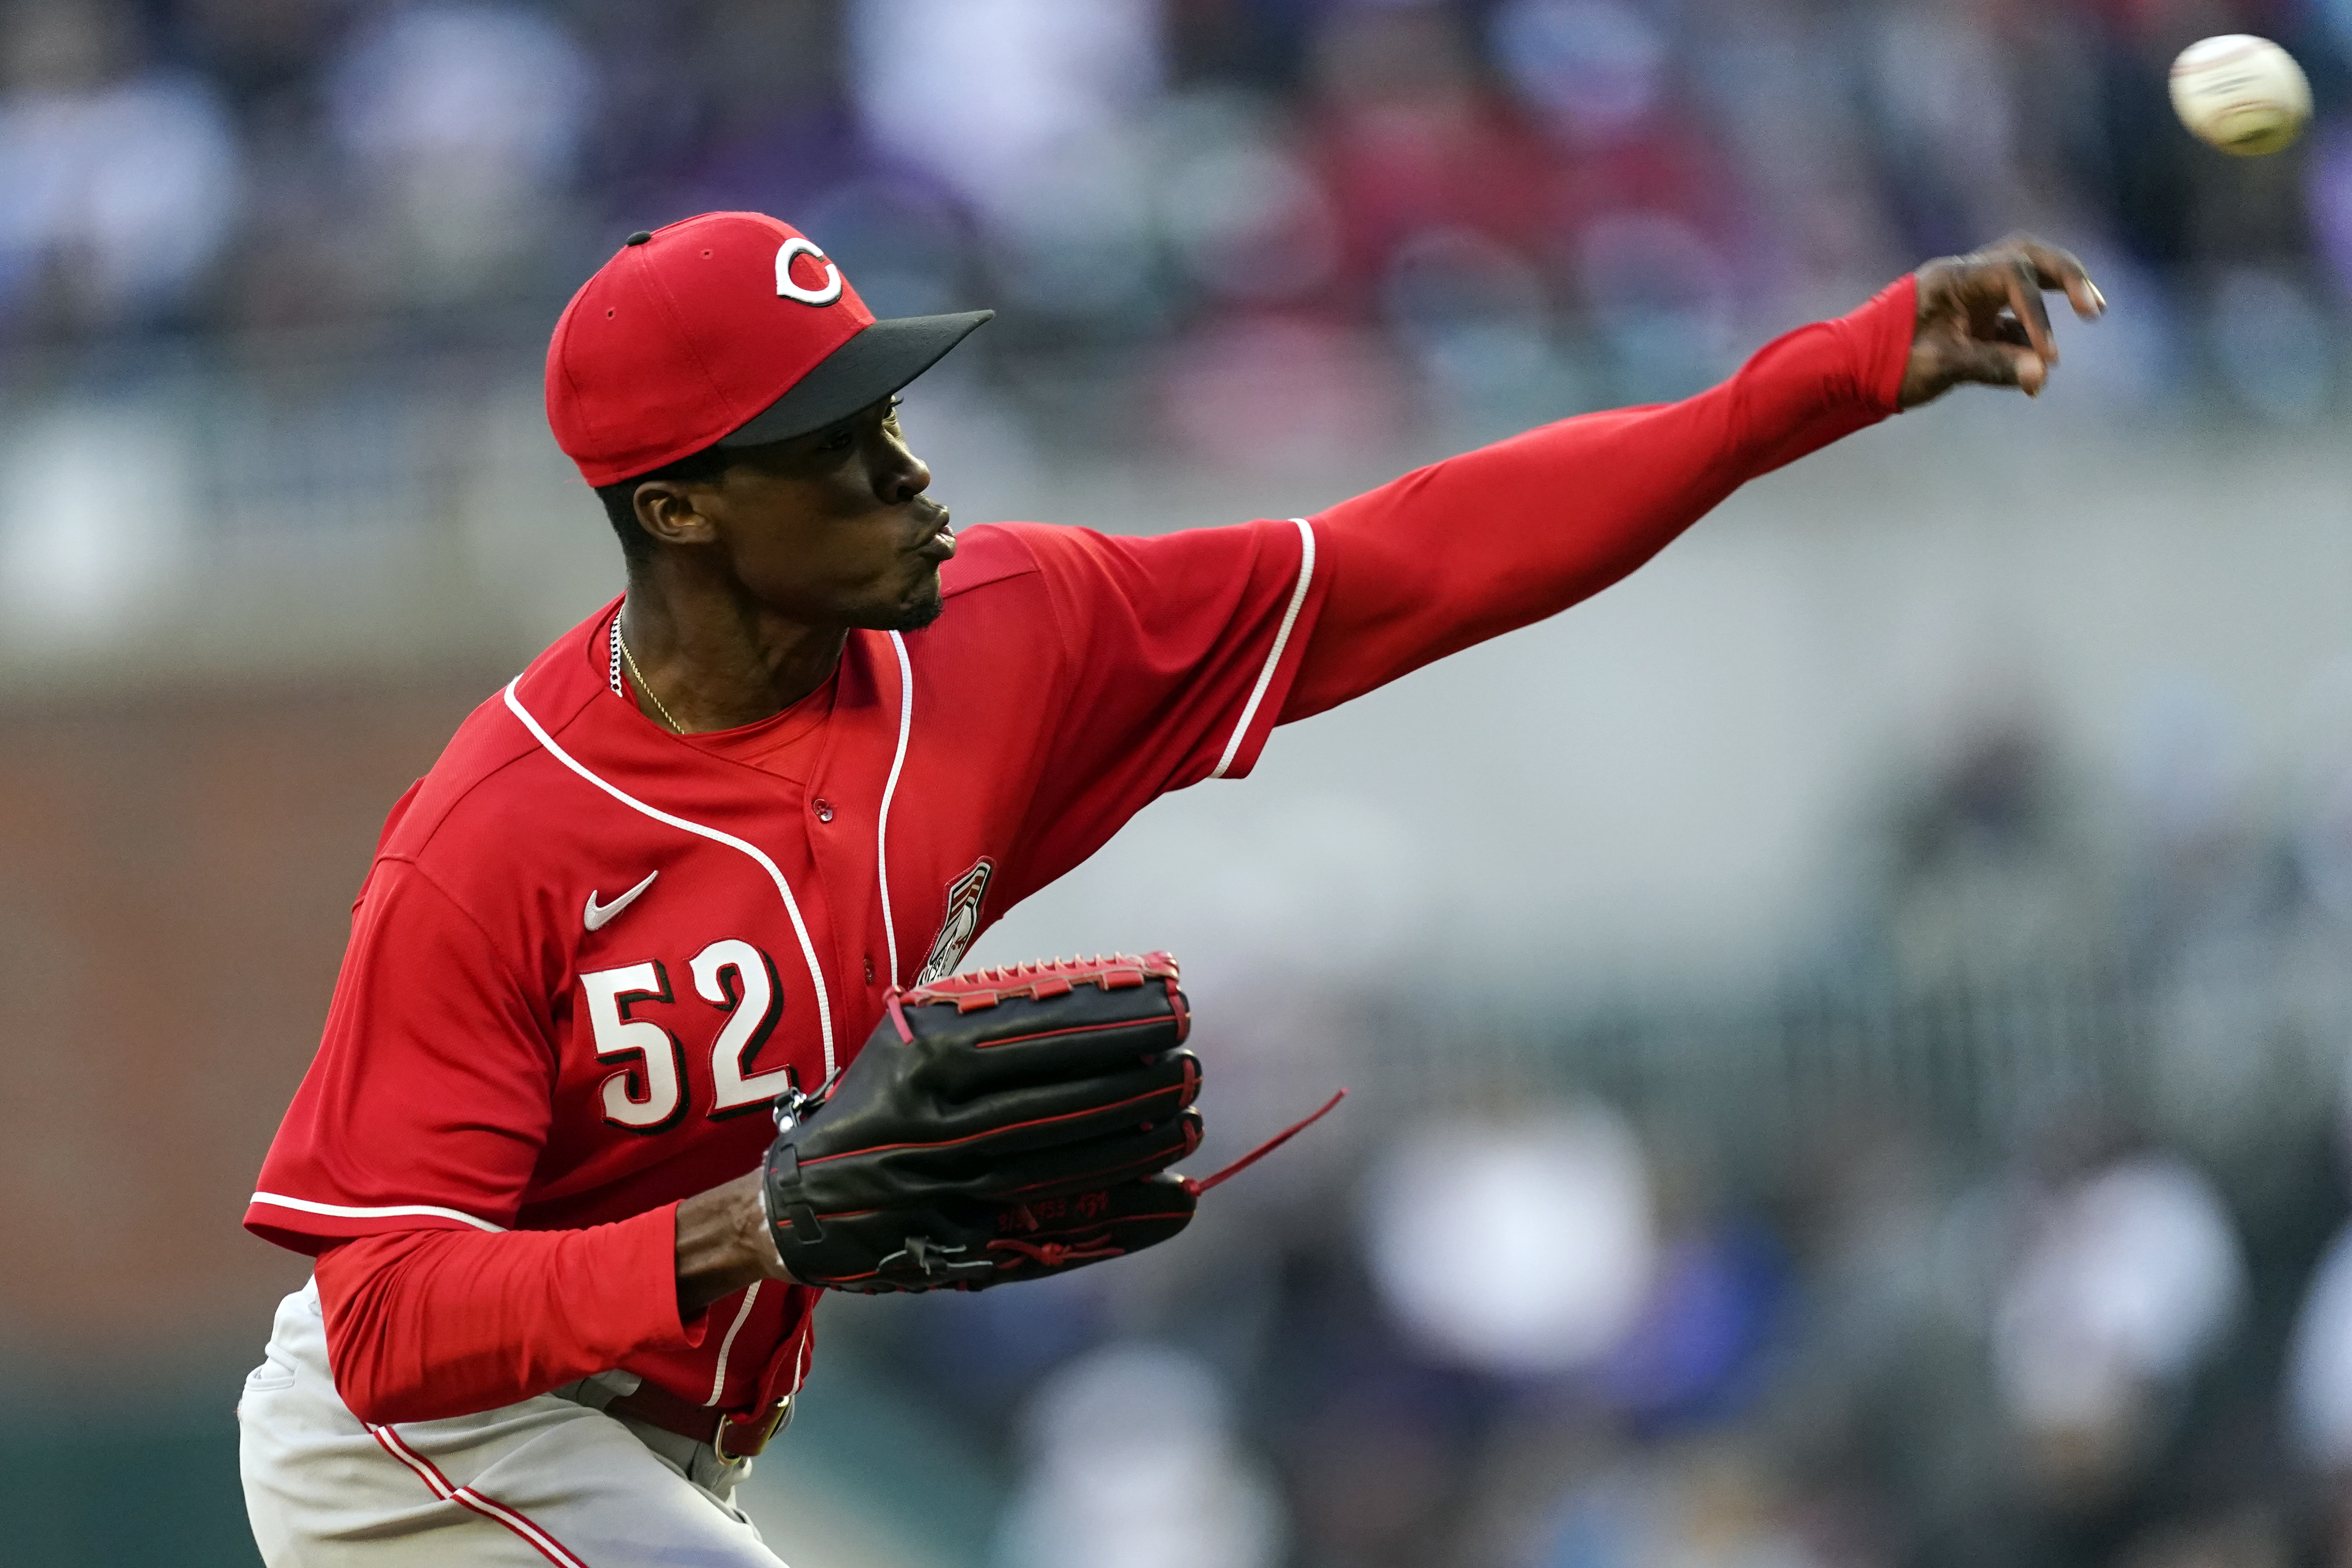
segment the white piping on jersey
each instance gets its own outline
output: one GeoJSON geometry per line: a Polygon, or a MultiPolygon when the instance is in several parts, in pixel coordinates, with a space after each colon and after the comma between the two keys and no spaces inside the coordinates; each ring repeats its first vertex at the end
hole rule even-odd
{"type": "Polygon", "coordinates": [[[814,945],[789,883],[772,859],[757,847],[730,834],[670,814],[640,801],[598,775],[569,754],[520,703],[516,691],[520,675],[504,689],[504,701],[544,748],[564,765],[624,805],[653,819],[733,848],[753,859],[767,872],[784,903],[815,991],[822,1033],[824,1072],[829,1079],[835,1070],[835,1052],[829,994],[814,945]]]}
{"type": "Polygon", "coordinates": [[[747,1289],[740,1308],[723,1339],[718,1353],[711,1394],[706,1402],[706,1407],[717,1407],[722,1395],[730,1352],[738,1334],[751,1315],[760,1289],[763,1281],[756,1281],[747,1289]]]}
{"type": "Polygon", "coordinates": [[[354,1206],[328,1204],[257,1191],[251,1195],[250,1202],[334,1217],[368,1218],[404,1216],[431,1216],[455,1219],[486,1232],[503,1233],[506,1227],[452,1208],[425,1205],[372,1206],[354,1206]]]}
{"type": "Polygon", "coordinates": [[[909,656],[901,634],[894,629],[888,635],[898,658],[901,673],[901,708],[896,753],[882,796],[877,829],[877,873],[888,963],[888,984],[898,984],[898,964],[887,865],[887,832],[891,805],[907,752],[910,728],[913,681],[909,656]]]}
{"type": "Polygon", "coordinates": [[[791,1394],[796,1395],[803,1385],[809,1364],[809,1355],[813,1336],[813,1316],[804,1321],[799,1334],[799,1345],[794,1376],[791,1394]]]}
{"type": "Polygon", "coordinates": [[[1316,555],[1316,537],[1307,519],[1291,519],[1302,535],[1302,560],[1297,582],[1272,647],[1235,728],[1211,778],[1224,778],[1235,759],[1278,667],[1310,587],[1316,555]]]}

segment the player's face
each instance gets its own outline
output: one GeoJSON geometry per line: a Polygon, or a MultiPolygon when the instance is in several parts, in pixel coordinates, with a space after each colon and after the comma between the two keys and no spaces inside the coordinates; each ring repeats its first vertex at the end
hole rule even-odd
{"type": "Polygon", "coordinates": [[[931,473],[906,445],[892,397],[807,437],[746,451],[716,484],[694,486],[694,508],[709,523],[709,542],[722,551],[740,588],[767,607],[807,624],[906,630],[929,624],[941,611],[940,565],[955,552],[947,510],[925,495],[931,473]]]}

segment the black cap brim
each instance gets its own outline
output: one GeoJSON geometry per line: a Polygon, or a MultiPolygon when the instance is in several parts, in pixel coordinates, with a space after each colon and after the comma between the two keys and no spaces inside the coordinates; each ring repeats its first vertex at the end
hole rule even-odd
{"type": "Polygon", "coordinates": [[[747,447],[781,441],[813,433],[888,396],[924,373],[979,326],[993,318],[992,310],[876,321],[827,356],[766,409],[715,443],[721,447],[747,447]]]}

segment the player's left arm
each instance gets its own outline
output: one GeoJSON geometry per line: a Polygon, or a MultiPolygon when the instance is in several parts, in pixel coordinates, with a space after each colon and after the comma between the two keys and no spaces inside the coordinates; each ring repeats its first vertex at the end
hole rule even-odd
{"type": "Polygon", "coordinates": [[[1324,710],[1454,651],[1555,614],[1627,575],[1744,483],[1963,383],[2015,387],[2037,396],[2061,358],[2042,295],[2063,290],[2080,318],[2096,319],[2105,303],[2075,257],[2027,236],[1972,254],[1933,261],[1847,317],[1802,328],[1767,345],[1728,381],[1680,403],[1574,417],[1424,468],[1333,508],[1313,521],[1327,594],[1280,716],[1286,721],[1324,710]]]}

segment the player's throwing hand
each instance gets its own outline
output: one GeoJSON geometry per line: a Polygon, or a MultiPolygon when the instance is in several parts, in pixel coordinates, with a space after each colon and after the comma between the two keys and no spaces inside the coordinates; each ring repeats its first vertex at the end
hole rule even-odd
{"type": "Polygon", "coordinates": [[[2063,290],[2082,320],[2097,320],[2106,310],[2104,297],[2074,255],[2027,235],[2016,235],[1972,254],[1934,261],[1917,270],[1917,325],[1899,397],[1906,410],[1930,402],[1956,384],[1967,383],[2019,387],[2031,396],[2039,395],[2060,357],[2042,296],[2046,290],[2063,290]]]}

